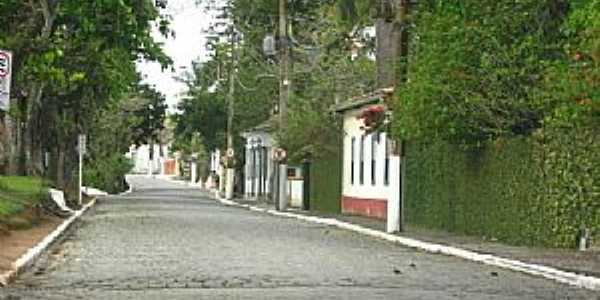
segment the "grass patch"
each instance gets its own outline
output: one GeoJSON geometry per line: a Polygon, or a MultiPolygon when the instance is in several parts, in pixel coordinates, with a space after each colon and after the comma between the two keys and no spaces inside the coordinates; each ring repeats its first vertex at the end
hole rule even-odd
{"type": "Polygon", "coordinates": [[[42,201],[47,194],[47,184],[40,178],[32,177],[0,176],[0,218],[9,216],[20,213],[28,207],[30,207],[42,201]]]}

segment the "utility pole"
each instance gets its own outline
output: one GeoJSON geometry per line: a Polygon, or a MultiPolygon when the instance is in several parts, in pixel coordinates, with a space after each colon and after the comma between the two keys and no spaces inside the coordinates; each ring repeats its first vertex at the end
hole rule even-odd
{"type": "Polygon", "coordinates": [[[234,159],[233,130],[234,104],[235,88],[236,56],[236,37],[234,25],[231,25],[231,39],[230,43],[231,51],[231,59],[229,77],[228,107],[227,130],[226,177],[226,199],[230,200],[233,198],[234,182],[235,178],[234,159]]]}
{"type": "MultiPolygon", "coordinates": [[[[395,7],[394,18],[391,24],[384,20],[380,20],[379,26],[382,30],[377,33],[378,42],[381,46],[378,64],[378,68],[388,68],[393,65],[393,70],[384,69],[383,72],[378,72],[380,88],[385,88],[392,84],[397,89],[406,82],[406,61],[408,54],[408,34],[409,0],[388,0],[391,7],[395,7]],[[388,49],[383,49],[387,47],[391,47],[388,49]]],[[[388,201],[386,230],[391,233],[404,231],[405,216],[406,164],[406,142],[400,139],[393,150],[394,154],[390,159],[390,171],[392,175],[390,184],[393,188],[388,201]]],[[[384,10],[381,14],[386,15],[384,10]]]]}
{"type": "MultiPolygon", "coordinates": [[[[404,85],[407,81],[407,62],[409,47],[409,28],[408,23],[410,11],[409,9],[410,1],[408,0],[400,0],[397,16],[397,21],[401,27],[399,31],[400,37],[400,43],[397,56],[398,55],[399,62],[396,63],[399,65],[396,77],[396,86],[404,85]]],[[[400,143],[400,206],[399,231],[405,231],[405,226],[406,176],[406,166],[407,162],[406,151],[407,146],[405,140],[401,140],[400,143]]]]}
{"type": "Polygon", "coordinates": [[[288,21],[287,0],[279,0],[279,34],[281,46],[280,47],[280,87],[279,110],[280,134],[282,133],[287,117],[287,105],[289,97],[291,83],[289,78],[290,60],[290,49],[288,33],[288,21]]]}
{"type": "MultiPolygon", "coordinates": [[[[287,118],[287,105],[289,97],[291,84],[289,76],[290,66],[290,49],[288,33],[288,21],[287,0],[279,0],[279,28],[280,50],[280,73],[279,106],[279,136],[282,137],[287,118]]],[[[279,184],[278,189],[278,193],[277,210],[285,210],[287,205],[287,165],[284,158],[279,164],[278,173],[279,184]]]]}

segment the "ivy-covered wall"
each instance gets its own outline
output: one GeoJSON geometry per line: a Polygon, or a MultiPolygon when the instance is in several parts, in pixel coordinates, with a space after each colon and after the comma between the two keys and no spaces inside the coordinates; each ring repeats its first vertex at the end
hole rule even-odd
{"type": "Polygon", "coordinates": [[[341,151],[336,151],[317,158],[312,161],[310,179],[310,206],[311,210],[337,213],[341,211],[340,203],[341,199],[341,151]]]}
{"type": "Polygon", "coordinates": [[[406,215],[408,223],[465,234],[493,238],[516,245],[533,245],[559,247],[575,247],[577,233],[581,227],[589,228],[593,235],[600,236],[600,129],[583,128],[578,130],[542,129],[530,137],[499,139],[477,148],[468,149],[445,142],[421,143],[411,143],[407,150],[406,215]]]}

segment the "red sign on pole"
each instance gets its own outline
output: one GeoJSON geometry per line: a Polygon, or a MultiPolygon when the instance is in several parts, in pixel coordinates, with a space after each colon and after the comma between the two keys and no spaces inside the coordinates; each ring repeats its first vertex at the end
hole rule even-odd
{"type": "Polygon", "coordinates": [[[9,74],[10,70],[10,58],[9,54],[3,51],[0,51],[0,77],[5,77],[9,74]]]}

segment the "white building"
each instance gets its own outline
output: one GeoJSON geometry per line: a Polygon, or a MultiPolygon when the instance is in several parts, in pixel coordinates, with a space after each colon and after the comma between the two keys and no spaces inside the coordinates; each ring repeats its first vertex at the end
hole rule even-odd
{"type": "Polygon", "coordinates": [[[224,173],[224,169],[221,163],[221,152],[218,148],[210,152],[210,173],[207,177],[204,183],[204,187],[209,190],[214,190],[221,189],[222,180],[221,180],[224,173]]]}
{"type": "MultiPolygon", "coordinates": [[[[276,164],[274,160],[274,149],[278,148],[274,138],[270,133],[275,127],[275,119],[271,119],[241,134],[246,140],[245,151],[245,156],[244,181],[245,187],[244,191],[246,199],[254,200],[259,199],[266,199],[272,196],[276,164]]],[[[289,205],[293,207],[301,207],[303,196],[303,180],[300,167],[289,166],[288,171],[287,192],[289,205]]]]}
{"type": "Polygon", "coordinates": [[[136,174],[148,174],[151,167],[152,174],[160,174],[163,169],[163,163],[167,156],[168,150],[168,145],[162,145],[162,152],[165,157],[160,157],[161,150],[161,146],[159,144],[155,144],[153,148],[153,158],[150,162],[150,149],[149,145],[142,145],[138,147],[134,145],[131,146],[129,152],[125,155],[131,159],[134,166],[132,172],[136,174]]]}
{"type": "Polygon", "coordinates": [[[246,139],[245,154],[245,158],[246,162],[244,170],[245,197],[248,199],[265,198],[271,196],[275,164],[273,157],[273,151],[276,146],[274,139],[269,132],[274,128],[273,124],[274,120],[270,120],[245,132],[241,135],[246,139]]]}
{"type": "Polygon", "coordinates": [[[342,190],[341,208],[343,213],[386,219],[388,215],[388,200],[393,197],[398,197],[400,193],[400,171],[399,166],[393,164],[399,164],[399,157],[392,154],[392,142],[384,132],[365,133],[363,120],[358,117],[363,110],[372,105],[383,105],[386,94],[382,90],[377,92],[348,101],[337,106],[335,110],[342,115],[344,136],[343,141],[342,190]]]}

